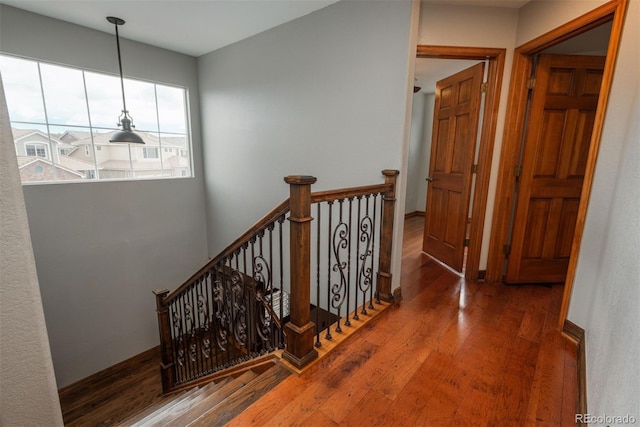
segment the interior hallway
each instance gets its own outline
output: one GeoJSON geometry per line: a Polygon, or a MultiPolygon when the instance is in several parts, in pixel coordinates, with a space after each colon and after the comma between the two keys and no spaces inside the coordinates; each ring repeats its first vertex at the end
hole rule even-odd
{"type": "MultiPolygon", "coordinates": [[[[489,285],[465,281],[421,254],[423,217],[412,217],[405,224],[402,288],[403,300],[378,315],[328,355],[299,376],[292,375],[228,424],[234,426],[328,426],[339,425],[362,426],[474,426],[573,425],[576,402],[576,347],[562,337],[556,327],[563,287],[489,285]]],[[[59,394],[66,425],[91,426],[115,425],[143,408],[161,400],[158,352],[156,348],[66,388],[59,394]]]]}
{"type": "Polygon", "coordinates": [[[234,426],[331,426],[335,425],[428,426],[472,426],[575,425],[577,372],[576,365],[576,346],[561,336],[556,327],[562,295],[562,285],[546,286],[519,286],[493,285],[465,281],[421,254],[423,217],[414,217],[406,221],[402,276],[402,301],[384,312],[347,340],[345,344],[298,377],[291,376],[227,425],[234,426]]]}

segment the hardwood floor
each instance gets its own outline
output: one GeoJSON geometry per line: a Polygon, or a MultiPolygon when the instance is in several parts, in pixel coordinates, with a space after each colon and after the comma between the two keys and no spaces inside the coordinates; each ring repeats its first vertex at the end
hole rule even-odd
{"type": "Polygon", "coordinates": [[[298,377],[291,376],[229,423],[228,426],[333,426],[337,425],[422,426],[522,426],[534,425],[555,426],[573,425],[577,395],[576,346],[562,336],[556,327],[562,296],[562,286],[518,286],[492,285],[465,281],[420,253],[423,218],[415,217],[406,221],[402,276],[402,302],[387,309],[339,348],[298,377]]]}
{"type": "MultiPolygon", "coordinates": [[[[517,286],[494,285],[465,281],[421,253],[423,217],[413,217],[406,220],[401,283],[403,300],[380,313],[326,356],[301,374],[290,376],[226,425],[233,426],[491,426],[558,426],[573,425],[577,396],[577,347],[556,330],[562,295],[562,286],[517,286]]],[[[149,404],[160,399],[157,353],[151,352],[133,369],[123,366],[110,368],[109,380],[94,387],[61,390],[61,401],[67,425],[112,425],[131,414],[134,404],[149,404]]]]}

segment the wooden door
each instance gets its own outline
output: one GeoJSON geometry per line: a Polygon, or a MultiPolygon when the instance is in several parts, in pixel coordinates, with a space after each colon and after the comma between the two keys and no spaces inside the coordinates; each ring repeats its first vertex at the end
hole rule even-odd
{"type": "Polygon", "coordinates": [[[578,209],[604,67],[605,57],[565,55],[540,55],[531,102],[529,120],[527,124],[513,227],[510,253],[507,260],[506,283],[552,283],[565,281],[574,233],[578,209]]]}
{"type": "Polygon", "coordinates": [[[423,244],[423,251],[458,271],[462,271],[464,258],[464,242],[466,234],[472,171],[475,149],[481,99],[481,88],[484,71],[484,62],[439,81],[436,86],[429,177],[423,244]]]}

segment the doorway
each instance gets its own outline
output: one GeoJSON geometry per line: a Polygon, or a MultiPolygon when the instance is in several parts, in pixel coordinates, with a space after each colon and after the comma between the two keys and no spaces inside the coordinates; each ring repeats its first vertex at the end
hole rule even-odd
{"type": "MultiPolygon", "coordinates": [[[[477,153],[475,171],[475,184],[471,193],[470,218],[467,231],[468,245],[464,273],[464,277],[470,280],[477,280],[479,276],[480,253],[485,215],[493,146],[495,137],[498,105],[506,50],[493,48],[455,47],[441,46],[419,45],[417,49],[417,57],[438,60],[459,60],[463,65],[461,69],[481,62],[485,63],[486,73],[484,86],[486,90],[482,113],[483,117],[482,124],[478,131],[477,153]]],[[[414,179],[425,180],[428,175],[424,174],[414,179]]],[[[431,141],[431,129],[428,129],[428,140],[431,141]]],[[[470,167],[468,173],[472,173],[470,167]]]]}
{"type": "Polygon", "coordinates": [[[500,162],[487,270],[487,282],[502,282],[507,252],[505,247],[509,234],[509,226],[513,203],[513,196],[516,183],[515,174],[520,164],[520,142],[525,128],[530,75],[533,69],[535,55],[574,37],[585,33],[607,22],[612,22],[604,69],[590,143],[585,164],[584,179],[575,219],[575,225],[566,274],[564,294],[559,322],[562,329],[567,314],[583,229],[604,120],[605,112],[627,1],[621,0],[607,3],[572,21],[515,49],[508,106],[509,112],[506,121],[500,162]]]}

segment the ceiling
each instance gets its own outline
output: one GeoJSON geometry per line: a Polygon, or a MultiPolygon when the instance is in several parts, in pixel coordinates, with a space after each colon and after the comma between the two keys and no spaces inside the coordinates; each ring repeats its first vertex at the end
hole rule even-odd
{"type": "Polygon", "coordinates": [[[0,0],[4,4],[112,34],[115,32],[114,26],[106,21],[106,16],[114,16],[124,19],[127,23],[118,30],[121,37],[137,41],[194,56],[199,56],[313,12],[336,2],[338,0],[164,0],[160,1],[148,0],[0,0]]]}
{"type": "MultiPolygon", "coordinates": [[[[4,4],[108,33],[114,33],[113,25],[106,21],[106,16],[115,16],[125,20],[127,24],[119,29],[120,37],[145,43],[196,57],[257,34],[325,7],[339,0],[127,0],[0,0],[4,4]]],[[[519,8],[529,0],[421,0],[427,3],[432,3],[519,8]]],[[[360,1],[377,1],[373,0],[355,0],[360,1]]]]}

